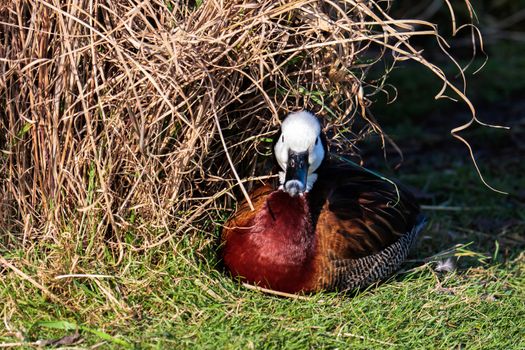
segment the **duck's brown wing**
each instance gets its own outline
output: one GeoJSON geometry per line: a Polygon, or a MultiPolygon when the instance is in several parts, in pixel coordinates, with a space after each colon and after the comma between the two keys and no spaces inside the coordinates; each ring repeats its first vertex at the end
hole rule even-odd
{"type": "Polygon", "coordinates": [[[322,183],[316,183],[318,190],[312,192],[312,208],[317,207],[318,217],[316,225],[317,240],[317,288],[322,289],[348,289],[363,286],[386,277],[396,269],[406,257],[413,240],[420,228],[419,208],[413,196],[400,185],[395,185],[363,170],[341,166],[328,168],[320,177],[322,183]]]}

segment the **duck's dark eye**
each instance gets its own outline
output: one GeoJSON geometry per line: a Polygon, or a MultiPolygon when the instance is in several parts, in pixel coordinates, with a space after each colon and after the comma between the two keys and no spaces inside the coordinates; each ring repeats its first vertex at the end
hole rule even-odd
{"type": "Polygon", "coordinates": [[[282,142],[284,142],[284,135],[282,135],[282,142]]]}

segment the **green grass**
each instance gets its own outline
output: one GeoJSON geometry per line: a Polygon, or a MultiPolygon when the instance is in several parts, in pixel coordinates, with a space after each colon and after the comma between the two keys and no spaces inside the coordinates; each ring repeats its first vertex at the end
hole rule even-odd
{"type": "MultiPolygon", "coordinates": [[[[49,299],[40,290],[11,270],[4,268],[0,282],[0,300],[5,301],[0,312],[8,327],[0,330],[0,343],[31,343],[41,339],[51,339],[73,334],[77,325],[84,347],[103,343],[103,348],[222,348],[227,349],[250,348],[284,348],[288,349],[325,348],[381,349],[386,348],[414,348],[523,349],[525,345],[525,256],[523,252],[523,217],[521,223],[482,230],[474,224],[478,219],[489,217],[494,220],[513,218],[524,207],[487,190],[478,183],[475,173],[466,164],[454,168],[438,181],[430,181],[432,169],[424,169],[418,174],[404,177],[404,181],[419,185],[426,183],[426,191],[436,195],[428,204],[466,207],[483,205],[483,209],[453,211],[431,210],[426,213],[431,219],[428,229],[421,236],[411,262],[405,265],[405,270],[387,282],[356,295],[343,295],[324,293],[309,296],[307,300],[281,298],[246,289],[223,273],[217,265],[214,239],[207,233],[173,242],[169,245],[142,253],[129,253],[118,268],[111,268],[111,261],[77,261],[85,272],[114,276],[110,278],[69,278],[57,280],[43,278],[56,263],[43,249],[32,254],[32,260],[18,265],[28,275],[48,287],[52,293],[70,296],[61,303],[49,299]],[[434,262],[422,263],[425,258],[452,247],[457,243],[474,243],[456,254],[459,258],[458,270],[448,275],[434,272],[434,262]]],[[[25,252],[1,252],[9,261],[22,261],[25,252]]]]}
{"type": "MultiPolygon", "coordinates": [[[[361,348],[383,348],[385,344],[410,348],[441,348],[446,349],[463,346],[474,349],[523,349],[524,289],[523,258],[512,263],[475,268],[445,277],[435,275],[427,266],[420,271],[405,274],[400,280],[385,284],[376,289],[351,297],[323,294],[315,295],[309,301],[281,299],[243,290],[213,273],[205,270],[188,276],[174,265],[178,263],[175,259],[161,272],[171,274],[145,293],[137,293],[126,302],[137,314],[123,321],[116,320],[116,313],[111,311],[97,317],[102,317],[98,325],[86,324],[85,329],[97,328],[113,335],[113,341],[106,341],[108,346],[120,347],[125,342],[142,348],[198,345],[204,348],[287,348],[291,349],[344,347],[361,348]],[[196,278],[204,282],[207,288],[195,283],[196,278]]],[[[82,315],[75,315],[60,306],[54,306],[38,298],[17,303],[15,318],[11,318],[10,325],[19,329],[27,329],[28,340],[61,336],[70,332],[50,332],[48,328],[37,325],[43,320],[66,320],[84,324],[82,315]]],[[[82,329],[83,345],[95,344],[105,339],[82,329]]],[[[86,308],[98,309],[96,298],[90,293],[86,308]]],[[[12,337],[2,336],[1,341],[13,341],[12,337]]],[[[78,288],[79,297],[86,297],[85,292],[78,288]]],[[[6,293],[16,292],[7,288],[6,293]]]]}

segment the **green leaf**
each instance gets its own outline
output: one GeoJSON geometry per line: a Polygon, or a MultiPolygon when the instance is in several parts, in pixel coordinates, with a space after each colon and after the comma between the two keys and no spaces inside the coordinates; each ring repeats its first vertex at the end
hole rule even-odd
{"type": "Polygon", "coordinates": [[[17,132],[17,137],[20,138],[25,134],[32,128],[33,124],[26,122],[18,133],[17,132]]]}
{"type": "Polygon", "coordinates": [[[88,332],[104,340],[126,347],[131,348],[132,346],[131,344],[121,339],[112,336],[104,332],[84,326],[79,326],[78,324],[67,321],[40,321],[36,323],[33,326],[54,329],[61,329],[66,331],[79,329],[85,332],[88,332]]]}
{"type": "Polygon", "coordinates": [[[71,330],[75,330],[79,328],[77,324],[67,321],[40,321],[36,323],[35,322],[34,326],[54,329],[71,330]]]}
{"type": "Polygon", "coordinates": [[[131,348],[132,346],[131,344],[121,339],[112,336],[104,332],[98,330],[92,329],[82,326],[79,328],[84,331],[89,332],[95,335],[104,340],[110,341],[110,342],[121,345],[125,347],[131,348]]]}

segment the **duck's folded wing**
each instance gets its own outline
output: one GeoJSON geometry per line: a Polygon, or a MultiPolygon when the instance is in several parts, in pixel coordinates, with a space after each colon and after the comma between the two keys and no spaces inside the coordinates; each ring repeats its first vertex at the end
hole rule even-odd
{"type": "Polygon", "coordinates": [[[324,220],[324,225],[317,225],[321,238],[328,240],[344,241],[334,253],[339,254],[341,258],[359,258],[379,252],[399,240],[401,236],[411,231],[416,223],[416,219],[419,213],[419,208],[414,199],[409,193],[379,179],[370,180],[366,177],[355,179],[337,187],[326,196],[326,200],[320,214],[320,220],[324,220]]]}
{"type": "Polygon", "coordinates": [[[367,285],[392,273],[406,257],[412,241],[420,228],[419,208],[412,195],[400,187],[361,172],[345,174],[345,182],[332,187],[324,197],[324,202],[320,211],[316,227],[318,236],[318,250],[319,284],[326,289],[346,289],[367,285]]]}

